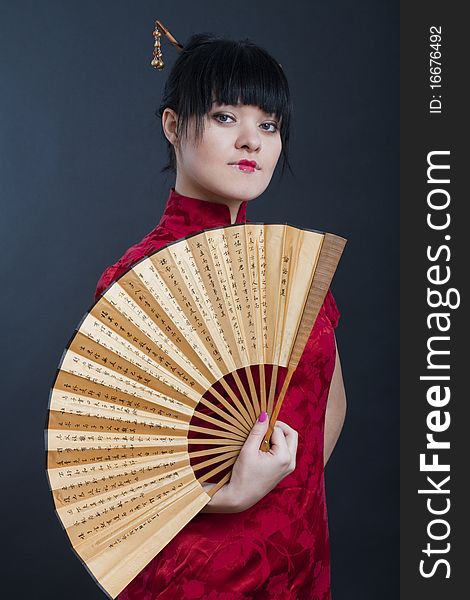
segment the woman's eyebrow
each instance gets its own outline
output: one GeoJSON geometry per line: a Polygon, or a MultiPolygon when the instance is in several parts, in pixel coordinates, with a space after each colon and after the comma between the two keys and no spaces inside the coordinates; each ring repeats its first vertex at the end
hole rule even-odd
{"type": "MultiPolygon", "coordinates": [[[[218,107],[222,108],[223,107],[236,109],[245,106],[256,106],[254,105],[248,105],[241,103],[235,105],[233,104],[226,104],[213,101],[213,107],[217,106],[218,107]]],[[[258,106],[256,107],[268,118],[272,118],[278,120],[279,122],[283,119],[281,117],[277,118],[275,112],[269,113],[265,111],[258,106]]]]}

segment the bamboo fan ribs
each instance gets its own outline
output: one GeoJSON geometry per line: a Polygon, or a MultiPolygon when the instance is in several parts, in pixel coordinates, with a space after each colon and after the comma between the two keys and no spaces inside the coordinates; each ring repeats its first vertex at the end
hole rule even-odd
{"type": "Polygon", "coordinates": [[[269,438],[283,400],[328,289],[346,241],[337,236],[280,224],[249,223],[209,229],[167,245],[144,259],[113,283],[83,318],[64,353],[51,393],[46,433],[48,478],[56,510],[74,549],[105,592],[114,599],[143,568],[210,500],[212,495],[230,478],[231,469],[249,432],[261,411],[268,411],[271,426],[261,448],[269,451],[269,438]]]}

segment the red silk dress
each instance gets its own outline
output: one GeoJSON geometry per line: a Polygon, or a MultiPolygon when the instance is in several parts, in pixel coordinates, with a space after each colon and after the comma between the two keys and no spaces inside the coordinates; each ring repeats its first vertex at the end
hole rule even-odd
{"type": "MultiPolygon", "coordinates": [[[[340,314],[329,290],[298,366],[293,375],[278,418],[297,430],[299,435],[296,469],[254,506],[240,513],[198,513],[119,595],[119,600],[330,600],[330,554],[323,466],[323,440],[326,403],[335,363],[334,331],[340,314]]],[[[128,249],[119,261],[106,269],[98,282],[96,298],[116,279],[139,260],[168,243],[210,227],[230,225],[230,213],[227,206],[179,195],[172,187],[160,223],[142,241],[128,249]]],[[[246,222],[246,200],[239,207],[236,223],[246,222]]]]}

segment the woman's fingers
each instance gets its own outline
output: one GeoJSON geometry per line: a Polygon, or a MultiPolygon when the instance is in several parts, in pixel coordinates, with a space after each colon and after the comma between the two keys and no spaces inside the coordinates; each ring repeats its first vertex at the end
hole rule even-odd
{"type": "Polygon", "coordinates": [[[277,426],[281,428],[287,436],[290,433],[296,433],[296,431],[286,423],[280,420],[278,420],[275,422],[275,426],[277,426]]]}
{"type": "Polygon", "coordinates": [[[278,420],[274,429],[279,428],[282,430],[284,437],[286,443],[291,455],[295,458],[297,450],[298,442],[298,434],[296,430],[295,430],[287,424],[283,422],[278,420]]]}
{"type": "Polygon", "coordinates": [[[262,422],[258,419],[255,423],[250,432],[244,444],[244,452],[256,452],[259,448],[265,435],[268,428],[269,422],[268,415],[265,413],[260,416],[262,422]]]}
{"type": "Polygon", "coordinates": [[[283,429],[277,426],[277,423],[272,432],[270,443],[271,441],[271,452],[275,454],[282,452],[288,449],[287,447],[286,438],[283,429]]]}
{"type": "Polygon", "coordinates": [[[284,462],[290,466],[293,471],[295,467],[296,456],[298,440],[298,435],[296,431],[288,425],[281,421],[277,421],[275,425],[271,439],[271,448],[270,452],[280,458],[284,457],[284,462]]]}

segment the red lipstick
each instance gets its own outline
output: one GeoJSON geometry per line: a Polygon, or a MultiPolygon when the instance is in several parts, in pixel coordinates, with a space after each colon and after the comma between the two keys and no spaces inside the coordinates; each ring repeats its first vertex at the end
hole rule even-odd
{"type": "Polygon", "coordinates": [[[233,166],[236,166],[240,170],[247,172],[253,172],[258,169],[259,169],[259,167],[256,161],[249,160],[245,159],[244,159],[242,160],[241,160],[236,163],[229,163],[233,166]]]}

